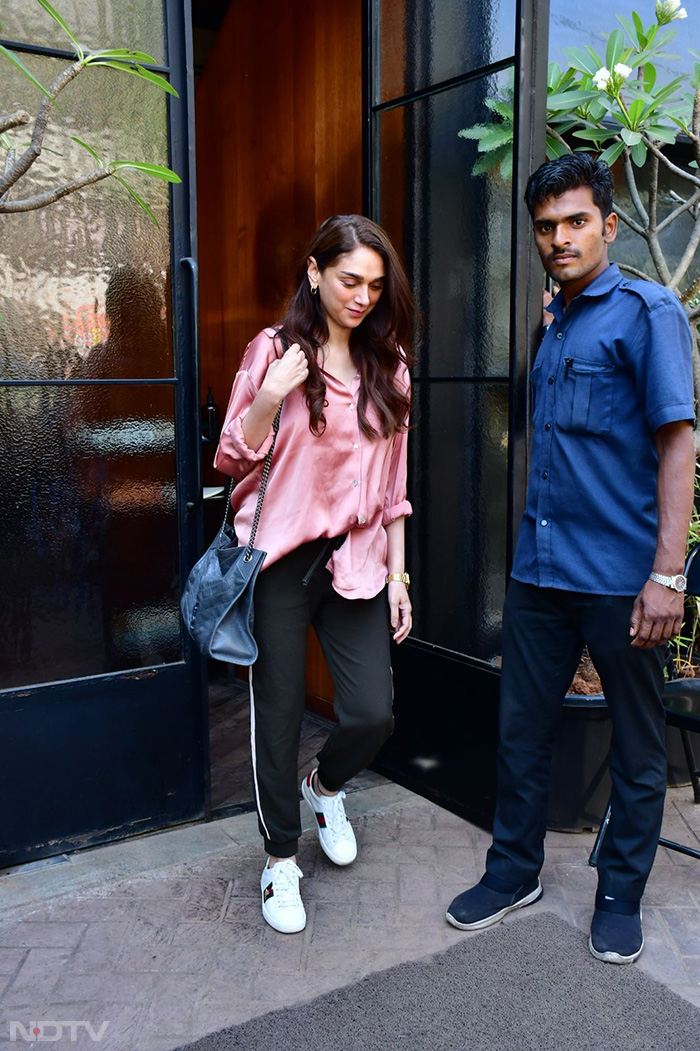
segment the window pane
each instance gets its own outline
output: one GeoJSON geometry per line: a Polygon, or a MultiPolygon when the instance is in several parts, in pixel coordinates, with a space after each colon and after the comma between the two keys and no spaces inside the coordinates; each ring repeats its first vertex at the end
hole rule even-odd
{"type": "Polygon", "coordinates": [[[0,688],[94,674],[180,659],[173,405],[173,389],[168,386],[101,385],[77,387],[0,388],[0,537],[0,688]]]}
{"type": "MultiPolygon", "coordinates": [[[[53,5],[78,41],[88,50],[125,47],[143,51],[153,56],[158,64],[165,64],[165,22],[163,0],[54,0],[53,5]]],[[[2,36],[8,39],[70,50],[72,46],[70,40],[56,22],[33,0],[2,0],[2,36]]]]}
{"type": "Polygon", "coordinates": [[[415,429],[411,432],[409,493],[415,514],[408,521],[408,565],[413,584],[414,624],[412,635],[418,639],[489,661],[500,653],[501,618],[505,584],[507,482],[508,384],[430,383],[415,384],[415,429]]]}
{"type": "MultiPolygon", "coordinates": [[[[157,227],[116,180],[109,178],[38,210],[0,216],[0,271],[3,275],[0,334],[0,379],[161,377],[173,375],[169,312],[169,200],[167,183],[130,170],[124,177],[150,205],[159,223],[157,227]]],[[[144,160],[167,164],[168,152],[165,96],[162,91],[114,70],[86,69],[59,95],[61,110],[53,112],[44,142],[46,147],[30,171],[11,189],[11,200],[20,200],[66,183],[97,168],[94,160],[71,136],[89,143],[106,162],[115,159],[144,160]]],[[[35,113],[40,97],[29,81],[0,57],[0,93],[9,111],[20,107],[35,113]]],[[[41,82],[48,85],[66,63],[32,55],[23,58],[41,82]]],[[[17,146],[29,136],[25,128],[8,134],[17,146]]]]}
{"type": "Polygon", "coordinates": [[[477,156],[476,141],[458,137],[459,130],[492,119],[483,99],[503,92],[508,86],[508,73],[478,81],[383,113],[380,118],[380,219],[401,252],[426,323],[426,337],[421,353],[420,374],[435,376],[509,376],[509,300],[511,216],[511,184],[497,172],[471,178],[470,172],[477,156]]]}
{"type": "Polygon", "coordinates": [[[514,55],[516,0],[443,0],[438,4],[431,0],[378,0],[380,27],[380,100],[384,101],[435,85],[443,81],[514,55]]]}

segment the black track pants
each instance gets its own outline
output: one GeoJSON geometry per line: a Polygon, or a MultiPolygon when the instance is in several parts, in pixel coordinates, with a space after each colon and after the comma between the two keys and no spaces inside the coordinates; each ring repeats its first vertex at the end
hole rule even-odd
{"type": "Polygon", "coordinates": [[[565,693],[571,681],[585,642],[599,673],[614,727],[609,761],[612,781],[612,816],[598,860],[598,885],[602,892],[623,902],[636,903],[641,899],[654,859],[662,819],[666,782],[665,718],[662,700],[664,647],[645,650],[630,645],[629,623],[635,597],[584,594],[526,585],[514,580],[509,585],[504,612],[500,716],[499,782],[493,844],[487,856],[487,872],[501,882],[505,892],[537,878],[543,862],[552,747],[565,693]]]}
{"type": "Polygon", "coordinates": [[[252,766],[260,830],[268,853],[279,858],[294,856],[301,831],[297,776],[300,728],[305,705],[307,633],[310,624],[315,629],[334,682],[334,708],[338,722],[319,754],[319,775],[323,786],[335,791],[370,762],[393,730],[389,613],[385,590],[371,600],[347,599],[335,592],[323,558],[306,587],[301,582],[326,542],[321,540],[305,544],[260,573],[255,587],[254,632],[260,657],[250,671],[252,766]]]}

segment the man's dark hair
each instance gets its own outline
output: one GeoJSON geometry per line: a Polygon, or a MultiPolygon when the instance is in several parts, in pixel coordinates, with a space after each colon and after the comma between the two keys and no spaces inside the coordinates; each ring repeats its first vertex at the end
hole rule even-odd
{"type": "Polygon", "coordinates": [[[545,162],[529,178],[525,193],[525,202],[532,217],[535,206],[550,197],[559,197],[569,190],[584,186],[590,187],[594,203],[599,209],[604,220],[610,215],[613,209],[613,183],[611,171],[606,163],[585,153],[571,153],[561,157],[545,162]]]}

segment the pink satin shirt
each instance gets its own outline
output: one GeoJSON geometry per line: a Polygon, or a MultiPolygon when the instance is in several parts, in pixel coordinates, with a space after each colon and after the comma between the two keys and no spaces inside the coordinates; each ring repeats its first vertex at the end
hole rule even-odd
{"type": "MultiPolygon", "coordinates": [[[[311,433],[303,386],[292,391],[283,402],[280,426],[254,547],[267,552],[263,570],[304,543],[323,537],[333,538],[347,532],[347,539],[328,561],[335,590],[344,597],[366,599],[377,595],[384,588],[387,570],[387,538],[384,526],[413,511],[406,497],[407,461],[407,433],[369,439],[360,431],[357,408],[360,379],[356,375],[350,388],[326,372],[326,429],[319,437],[311,433]]],[[[279,343],[273,342],[274,329],[265,329],[248,345],[234,383],[215,459],[215,468],[238,480],[232,498],[238,544],[247,544],[259,490],[262,465],[273,438],[272,428],[259,450],[254,451],[246,444],[242,423],[266,375],[270,362],[280,355],[279,343]]],[[[397,384],[410,391],[410,377],[404,364],[397,373],[397,384]]],[[[371,404],[366,411],[372,425],[378,427],[378,421],[371,404]]]]}

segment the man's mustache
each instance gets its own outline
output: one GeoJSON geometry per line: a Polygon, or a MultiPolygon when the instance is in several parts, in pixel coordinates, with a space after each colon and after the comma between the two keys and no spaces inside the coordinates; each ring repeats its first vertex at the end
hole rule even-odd
{"type": "Polygon", "coordinates": [[[560,250],[551,252],[548,256],[548,260],[553,262],[557,260],[560,256],[575,257],[580,257],[580,252],[572,249],[566,250],[560,250]]]}

